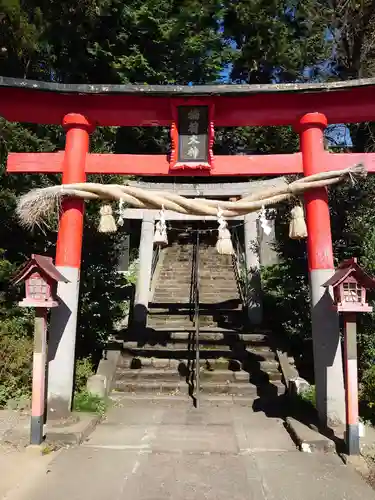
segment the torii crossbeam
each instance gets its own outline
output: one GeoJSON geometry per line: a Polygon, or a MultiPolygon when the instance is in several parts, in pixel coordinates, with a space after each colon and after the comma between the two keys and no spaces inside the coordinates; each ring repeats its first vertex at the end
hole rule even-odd
{"type": "MultiPolygon", "coordinates": [[[[62,183],[85,182],[88,173],[154,176],[254,176],[296,174],[310,175],[327,170],[338,170],[362,162],[369,172],[375,172],[375,154],[336,154],[325,152],[323,134],[327,124],[373,121],[375,117],[375,79],[323,84],[177,86],[107,85],[66,85],[5,78],[0,77],[0,115],[10,121],[62,125],[66,130],[65,152],[47,153],[9,153],[7,168],[8,173],[62,173],[62,183]],[[261,126],[279,126],[292,125],[300,135],[301,153],[283,155],[213,156],[214,127],[261,126]],[[135,155],[89,154],[89,136],[96,126],[167,126],[171,128],[172,150],[170,155],[135,155]]],[[[332,276],[334,269],[328,201],[326,189],[320,188],[305,194],[308,235],[308,263],[311,287],[312,319],[317,407],[322,420],[344,420],[345,408],[338,318],[322,285],[332,276]]],[[[80,273],[84,205],[80,199],[66,199],[63,204],[57,243],[56,265],[69,282],[60,284],[59,295],[65,306],[57,308],[52,320],[49,350],[49,408],[62,415],[70,411],[73,382],[74,356],[80,273]]]]}

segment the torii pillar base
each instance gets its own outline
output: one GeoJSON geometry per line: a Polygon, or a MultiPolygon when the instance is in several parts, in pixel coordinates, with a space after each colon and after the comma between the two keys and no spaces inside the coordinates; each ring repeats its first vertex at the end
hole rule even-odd
{"type": "MultiPolygon", "coordinates": [[[[48,342],[48,387],[47,402],[48,418],[57,419],[69,417],[71,410],[74,386],[75,352],[80,278],[81,256],[83,233],[84,203],[82,199],[67,199],[63,200],[59,227],[55,265],[58,269],[67,279],[68,283],[59,283],[57,292],[59,299],[59,306],[52,311],[51,324],[48,342]]],[[[72,113],[64,117],[63,124],[67,132],[63,171],[63,184],[85,182],[86,178],[85,170],[87,155],[89,148],[89,135],[93,128],[84,116],[72,113]]]]}
{"type": "MultiPolygon", "coordinates": [[[[340,335],[338,314],[333,308],[333,300],[327,289],[322,286],[334,273],[334,267],[328,196],[326,188],[311,189],[305,194],[306,218],[308,234],[307,244],[311,299],[311,311],[315,385],[317,410],[322,424],[328,426],[343,423],[345,419],[345,398],[340,335]]],[[[323,132],[327,124],[326,117],[319,113],[309,113],[302,117],[299,124],[300,140],[304,172],[306,177],[320,172],[325,161],[324,140],[323,132]]]]}

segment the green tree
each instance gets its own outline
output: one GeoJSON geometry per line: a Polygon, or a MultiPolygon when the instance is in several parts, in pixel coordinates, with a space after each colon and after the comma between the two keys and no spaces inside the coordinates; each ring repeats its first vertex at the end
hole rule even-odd
{"type": "Polygon", "coordinates": [[[257,0],[250,2],[240,0],[236,2],[230,1],[226,2],[224,22],[224,33],[234,44],[236,50],[231,75],[233,81],[241,83],[262,84],[282,82],[293,82],[309,79],[321,73],[323,69],[321,65],[329,55],[330,45],[325,36],[327,25],[326,19],[327,9],[320,4],[309,0],[302,2],[297,2],[293,0],[257,0]]]}

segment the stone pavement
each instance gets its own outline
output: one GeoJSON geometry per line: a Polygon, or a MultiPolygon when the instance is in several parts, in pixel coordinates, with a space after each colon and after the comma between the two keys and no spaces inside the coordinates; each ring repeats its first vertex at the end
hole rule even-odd
{"type": "Polygon", "coordinates": [[[44,475],[31,485],[6,498],[10,500],[170,500],[302,500],[328,499],[333,500],[374,500],[374,492],[354,470],[344,465],[335,454],[309,453],[298,452],[279,418],[267,418],[263,412],[255,412],[251,409],[234,405],[220,406],[203,406],[198,410],[174,403],[173,399],[153,403],[145,400],[123,400],[119,398],[116,405],[110,410],[106,419],[82,446],[61,450],[48,466],[44,475]]]}
{"type": "Polygon", "coordinates": [[[18,493],[19,489],[26,485],[30,486],[38,477],[44,477],[46,468],[54,455],[46,456],[41,456],[40,450],[25,448],[29,442],[30,423],[29,416],[25,413],[9,410],[0,410],[0,499],[7,499],[12,494],[18,493]],[[8,444],[9,440],[17,442],[17,446],[8,444]]]}
{"type": "MultiPolygon", "coordinates": [[[[20,430],[24,432],[27,437],[28,437],[30,426],[30,418],[28,414],[11,410],[0,410],[0,443],[7,441],[12,434],[16,430],[20,430]]],[[[23,444],[27,444],[27,440],[26,442],[23,444]]]]}

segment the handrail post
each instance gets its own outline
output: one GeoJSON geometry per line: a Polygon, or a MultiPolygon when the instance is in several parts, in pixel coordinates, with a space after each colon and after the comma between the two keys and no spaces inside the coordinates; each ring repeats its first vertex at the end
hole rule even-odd
{"type": "Polygon", "coordinates": [[[195,331],[196,363],[196,367],[195,371],[196,377],[196,393],[195,398],[196,408],[199,409],[200,397],[200,363],[199,340],[199,242],[199,229],[197,232],[196,244],[195,277],[196,275],[195,284],[195,331]]]}

